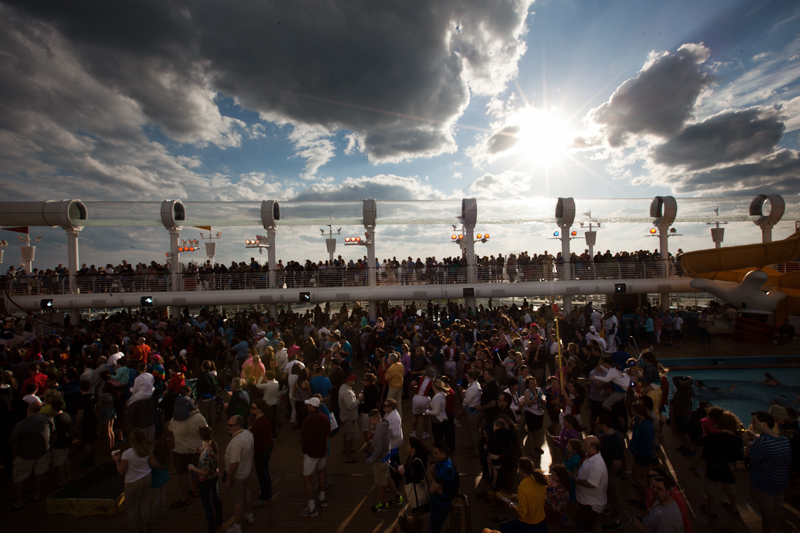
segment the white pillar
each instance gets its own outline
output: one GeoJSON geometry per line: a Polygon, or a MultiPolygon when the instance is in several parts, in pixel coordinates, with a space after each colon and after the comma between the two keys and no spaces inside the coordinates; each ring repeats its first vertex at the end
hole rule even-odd
{"type": "MultiPolygon", "coordinates": [[[[171,277],[171,292],[178,292],[182,290],[181,284],[180,267],[180,254],[178,250],[179,244],[180,230],[176,228],[169,229],[170,241],[171,277]]],[[[181,314],[180,309],[176,306],[172,305],[172,318],[180,318],[181,314]]]]}
{"type": "MultiPolygon", "coordinates": [[[[669,236],[669,226],[663,225],[659,227],[660,254],[663,274],[665,278],[670,277],[668,240],[669,236]]],[[[660,293],[659,302],[659,306],[662,312],[668,310],[669,306],[669,292],[664,293],[660,293]]]]}
{"type": "MultiPolygon", "coordinates": [[[[269,289],[276,289],[277,272],[276,269],[276,250],[275,246],[276,240],[276,229],[274,226],[267,228],[268,244],[268,273],[269,289]]],[[[277,303],[270,303],[269,309],[271,318],[277,320],[278,316],[278,308],[277,303]]]]}
{"type": "MultiPolygon", "coordinates": [[[[377,287],[377,271],[375,253],[375,236],[376,232],[374,227],[369,227],[367,230],[367,246],[368,267],[367,271],[368,277],[368,285],[371,287],[377,287]]],[[[377,301],[371,299],[369,302],[369,320],[373,321],[377,319],[377,301]]]]}
{"type": "Polygon", "coordinates": [[[769,224],[761,225],[762,237],[762,243],[772,243],[772,232],[773,226],[769,224]]]}
{"type": "MultiPolygon", "coordinates": [[[[77,294],[77,281],[76,276],[79,266],[79,238],[80,228],[71,228],[66,230],[68,245],[68,265],[69,274],[68,285],[70,294],[77,294]]],[[[70,319],[70,324],[75,325],[80,323],[80,309],[70,309],[69,315],[70,319]]]]}
{"type": "MultiPolygon", "coordinates": [[[[566,282],[571,280],[571,268],[570,231],[570,226],[562,224],[561,229],[562,255],[563,261],[563,267],[562,280],[566,282]]],[[[571,296],[565,294],[563,297],[563,310],[566,315],[572,311],[571,296]]]]}
{"type": "MultiPolygon", "coordinates": [[[[464,238],[466,242],[465,245],[466,255],[467,283],[472,284],[477,282],[477,278],[475,252],[474,231],[474,226],[464,225],[465,233],[464,238]]],[[[476,300],[474,296],[465,298],[465,305],[468,309],[470,306],[475,313],[476,310],[476,300]]]]}

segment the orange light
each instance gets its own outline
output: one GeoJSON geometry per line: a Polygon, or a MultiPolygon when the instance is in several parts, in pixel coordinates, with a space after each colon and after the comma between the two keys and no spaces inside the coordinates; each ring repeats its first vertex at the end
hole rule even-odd
{"type": "Polygon", "coordinates": [[[170,257],[170,253],[168,251],[167,253],[166,251],[165,255],[168,259],[170,257]]]}
{"type": "Polygon", "coordinates": [[[453,234],[451,237],[452,240],[456,240],[458,238],[457,235],[453,234]]]}
{"type": "Polygon", "coordinates": [[[463,239],[464,236],[462,235],[458,235],[458,239],[461,240],[459,239],[463,239]]]}
{"type": "Polygon", "coordinates": [[[484,234],[484,238],[489,239],[490,237],[491,236],[487,233],[488,234],[484,234]]]}
{"type": "Polygon", "coordinates": [[[657,230],[655,229],[657,228],[651,228],[650,231],[651,234],[655,234],[657,230]]]}
{"type": "Polygon", "coordinates": [[[350,238],[348,237],[346,237],[345,240],[345,242],[350,242],[350,238]]]}
{"type": "Polygon", "coordinates": [[[478,233],[480,234],[477,234],[477,238],[480,239],[482,239],[482,234],[478,233]]]}
{"type": "Polygon", "coordinates": [[[577,231],[572,231],[571,234],[572,236],[576,236],[577,235],[577,231]]]}
{"type": "Polygon", "coordinates": [[[361,237],[356,237],[356,242],[360,242],[361,241],[361,237]]]}

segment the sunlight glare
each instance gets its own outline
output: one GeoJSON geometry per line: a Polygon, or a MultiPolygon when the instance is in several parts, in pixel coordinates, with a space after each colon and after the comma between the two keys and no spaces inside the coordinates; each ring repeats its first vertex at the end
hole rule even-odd
{"type": "Polygon", "coordinates": [[[548,166],[555,163],[562,157],[567,154],[568,148],[571,141],[571,134],[566,126],[555,113],[530,107],[520,111],[514,121],[519,126],[520,130],[517,136],[520,140],[517,146],[521,153],[525,155],[527,160],[537,166],[548,166]]]}

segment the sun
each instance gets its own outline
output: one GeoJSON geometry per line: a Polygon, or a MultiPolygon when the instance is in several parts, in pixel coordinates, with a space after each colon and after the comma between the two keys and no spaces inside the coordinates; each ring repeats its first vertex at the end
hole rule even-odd
{"type": "Polygon", "coordinates": [[[517,113],[511,120],[519,127],[517,148],[521,154],[525,156],[526,160],[536,166],[548,166],[554,164],[567,154],[572,136],[564,121],[560,120],[555,111],[549,111],[533,108],[525,108],[517,113]]]}

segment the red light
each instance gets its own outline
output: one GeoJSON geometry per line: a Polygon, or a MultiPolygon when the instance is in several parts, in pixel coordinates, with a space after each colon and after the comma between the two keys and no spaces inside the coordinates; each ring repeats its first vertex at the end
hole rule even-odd
{"type": "Polygon", "coordinates": [[[361,237],[356,237],[356,241],[359,242],[361,241],[361,237]]]}
{"type": "Polygon", "coordinates": [[[657,228],[651,228],[650,231],[651,234],[655,234],[657,230],[655,229],[657,228]]]}
{"type": "Polygon", "coordinates": [[[451,237],[452,240],[456,240],[457,239],[457,235],[453,234],[451,237]]]}
{"type": "Polygon", "coordinates": [[[350,238],[348,237],[346,237],[345,240],[345,242],[350,242],[350,238]]]}
{"type": "Polygon", "coordinates": [[[480,239],[482,239],[482,234],[478,233],[480,234],[477,234],[477,238],[480,239]]]}
{"type": "Polygon", "coordinates": [[[170,257],[170,253],[168,251],[167,253],[166,251],[165,255],[168,259],[170,257]]]}
{"type": "Polygon", "coordinates": [[[464,236],[462,235],[458,235],[458,239],[461,240],[459,239],[463,239],[464,236]]]}
{"type": "Polygon", "coordinates": [[[488,234],[484,234],[484,238],[489,239],[490,235],[487,233],[488,234]]]}
{"type": "Polygon", "coordinates": [[[577,231],[572,231],[571,234],[572,236],[576,236],[577,235],[577,231]]]}

